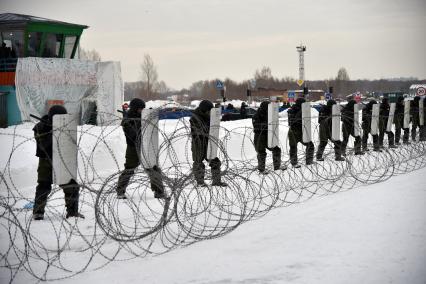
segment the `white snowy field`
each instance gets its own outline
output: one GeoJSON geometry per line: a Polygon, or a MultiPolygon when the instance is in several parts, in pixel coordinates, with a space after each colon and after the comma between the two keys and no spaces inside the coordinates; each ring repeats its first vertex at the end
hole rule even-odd
{"type": "Polygon", "coordinates": [[[59,283],[313,283],[406,283],[417,284],[426,283],[426,168],[392,178],[384,182],[362,187],[348,191],[310,200],[304,203],[283,208],[274,209],[262,218],[244,224],[229,234],[217,239],[203,241],[159,256],[114,263],[101,270],[82,274],[59,283]]]}
{"type": "MultiPolygon", "coordinates": [[[[230,161],[222,165],[223,170],[229,165],[224,178],[231,186],[223,190],[208,187],[211,197],[193,187],[191,181],[183,184],[181,196],[171,199],[170,220],[161,233],[151,235],[145,240],[120,244],[105,234],[99,222],[113,218],[109,228],[138,234],[146,231],[145,227],[154,225],[161,214],[162,204],[153,199],[143,172],[138,172],[127,193],[131,196],[129,203],[116,202],[113,192],[109,194],[102,186],[113,184],[124,163],[125,139],[120,127],[94,127],[84,126],[79,128],[79,182],[86,185],[81,194],[81,211],[87,218],[76,222],[63,222],[63,194],[57,187],[49,199],[45,221],[39,222],[31,221],[31,211],[21,208],[34,198],[37,163],[31,123],[0,130],[0,166],[2,177],[0,184],[0,283],[34,283],[39,278],[54,279],[54,283],[284,283],[425,283],[426,237],[426,191],[425,144],[420,142],[394,150],[357,157],[350,154],[346,162],[336,164],[333,160],[332,148],[328,145],[325,162],[279,173],[271,173],[264,179],[255,172],[256,154],[250,141],[253,137],[250,119],[222,123],[220,159],[230,161]],[[204,222],[204,230],[194,235],[189,229],[204,222]],[[224,227],[223,236],[210,240],[209,235],[220,235],[224,227]],[[238,214],[243,214],[243,222],[239,224],[238,214]]],[[[187,119],[160,121],[160,165],[167,177],[181,181],[190,176],[191,158],[187,119]]],[[[283,163],[288,161],[287,126],[284,113],[280,126],[280,132],[283,163]]],[[[303,166],[303,147],[299,146],[300,161],[303,166]]],[[[272,158],[268,154],[267,167],[271,169],[272,158]]],[[[312,129],[318,129],[314,117],[312,129]]],[[[169,183],[166,190],[174,192],[169,183]]]]}

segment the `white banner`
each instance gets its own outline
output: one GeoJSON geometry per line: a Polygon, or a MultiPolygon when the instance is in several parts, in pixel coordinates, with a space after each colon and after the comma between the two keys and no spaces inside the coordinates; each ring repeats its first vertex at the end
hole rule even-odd
{"type": "Polygon", "coordinates": [[[143,109],[141,115],[141,147],[140,151],[141,159],[141,163],[142,167],[146,169],[150,169],[158,165],[159,147],[159,133],[158,129],[159,113],[159,109],[143,109]]]}
{"type": "Polygon", "coordinates": [[[75,116],[80,124],[83,117],[87,117],[87,114],[82,113],[81,103],[84,98],[88,98],[97,103],[98,123],[101,125],[110,125],[112,120],[115,124],[119,124],[120,120],[116,116],[116,109],[121,109],[124,94],[123,83],[121,77],[120,62],[98,62],[74,59],[54,58],[44,58],[28,57],[18,59],[15,78],[16,94],[18,105],[21,112],[21,118],[24,122],[30,120],[30,114],[36,115],[40,117],[48,113],[47,104],[47,100],[62,100],[69,113],[75,116]]]}
{"type": "Polygon", "coordinates": [[[268,146],[269,148],[273,148],[279,145],[279,118],[278,120],[279,107],[278,103],[274,102],[271,102],[268,106],[268,146]]]}
{"type": "Polygon", "coordinates": [[[393,124],[395,111],[396,107],[396,103],[391,103],[390,106],[389,114],[387,123],[386,130],[387,132],[391,132],[392,130],[392,126],[393,124]]]}
{"type": "Polygon", "coordinates": [[[311,142],[312,138],[311,137],[311,107],[310,102],[306,102],[302,104],[302,126],[303,142],[306,143],[311,142]]]}
{"type": "Polygon", "coordinates": [[[340,105],[336,104],[332,106],[332,140],[334,141],[338,141],[340,140],[341,126],[341,109],[340,105]]]}
{"type": "Polygon", "coordinates": [[[404,102],[404,117],[403,128],[409,128],[410,120],[410,103],[412,103],[408,100],[407,100],[405,101],[404,102]]]}
{"type": "Polygon", "coordinates": [[[378,128],[379,130],[379,121],[380,109],[380,105],[379,103],[372,105],[372,109],[371,126],[370,131],[371,135],[378,135],[379,133],[378,128]]]}
{"type": "Polygon", "coordinates": [[[217,158],[218,146],[219,142],[220,120],[221,122],[221,108],[213,108],[210,113],[210,125],[209,136],[207,152],[207,159],[210,160],[217,158]]]}
{"type": "Polygon", "coordinates": [[[77,155],[78,151],[77,144],[77,122],[75,119],[74,115],[66,114],[58,115],[53,115],[52,130],[52,169],[53,183],[59,185],[68,184],[72,178],[77,182],[77,155]]]}

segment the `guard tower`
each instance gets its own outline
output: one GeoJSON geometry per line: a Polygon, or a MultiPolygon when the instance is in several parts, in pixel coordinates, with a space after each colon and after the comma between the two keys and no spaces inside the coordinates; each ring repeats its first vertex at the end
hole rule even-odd
{"type": "Polygon", "coordinates": [[[15,90],[15,74],[17,59],[23,57],[41,57],[74,58],[82,33],[89,26],[74,24],[27,15],[7,13],[0,14],[0,15],[0,118],[0,127],[4,127],[20,123],[21,119],[16,99],[15,90]]]}

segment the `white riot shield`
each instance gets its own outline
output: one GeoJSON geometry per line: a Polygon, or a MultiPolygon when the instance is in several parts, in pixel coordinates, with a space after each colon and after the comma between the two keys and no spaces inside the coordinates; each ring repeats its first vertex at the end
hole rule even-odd
{"type": "Polygon", "coordinates": [[[221,118],[221,108],[213,108],[210,113],[210,125],[209,136],[207,152],[207,159],[210,160],[217,158],[218,147],[219,139],[220,124],[221,118]]]}
{"type": "Polygon", "coordinates": [[[403,128],[409,128],[410,120],[410,101],[406,100],[404,103],[404,117],[403,128]]]}
{"type": "Polygon", "coordinates": [[[53,131],[52,140],[52,167],[53,183],[58,185],[67,184],[73,179],[77,182],[77,121],[74,115],[68,114],[53,115],[52,127],[53,131]]]}
{"type": "Polygon", "coordinates": [[[354,107],[354,136],[361,136],[360,118],[360,106],[359,104],[355,104],[354,107]]]}
{"type": "Polygon", "coordinates": [[[269,148],[273,148],[279,145],[279,121],[278,117],[279,109],[278,103],[274,102],[271,102],[268,106],[268,146],[269,148]]]}
{"type": "Polygon", "coordinates": [[[425,97],[422,97],[419,101],[419,122],[420,126],[424,126],[424,101],[425,97]]]}
{"type": "Polygon", "coordinates": [[[392,131],[392,126],[394,119],[395,110],[396,106],[396,103],[391,103],[390,106],[389,114],[387,123],[386,128],[387,133],[392,131]]]}
{"type": "Polygon", "coordinates": [[[312,138],[311,137],[311,107],[310,102],[306,102],[302,104],[302,126],[303,142],[306,143],[311,142],[312,138]]]}
{"type": "Polygon", "coordinates": [[[158,130],[159,114],[159,110],[150,108],[151,109],[144,109],[141,114],[141,147],[140,151],[141,163],[142,167],[146,169],[150,169],[158,165],[159,147],[159,134],[158,130]]]}
{"type": "Polygon", "coordinates": [[[340,140],[341,126],[341,106],[336,104],[332,106],[332,140],[334,141],[338,141],[340,140]]]}
{"type": "Polygon", "coordinates": [[[378,135],[379,133],[379,121],[380,109],[380,105],[379,103],[372,105],[372,109],[371,126],[370,131],[371,135],[378,135]]]}

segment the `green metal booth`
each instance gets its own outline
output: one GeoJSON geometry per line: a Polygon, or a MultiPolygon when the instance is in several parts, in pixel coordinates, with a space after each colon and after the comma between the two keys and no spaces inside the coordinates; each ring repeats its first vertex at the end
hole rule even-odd
{"type": "Polygon", "coordinates": [[[21,122],[20,112],[16,101],[15,86],[15,74],[17,58],[26,57],[39,57],[74,58],[77,52],[79,43],[82,33],[89,26],[68,23],[39,17],[26,15],[7,13],[2,13],[0,16],[0,92],[7,98],[0,100],[0,104],[7,104],[5,105],[0,105],[0,111],[7,109],[7,123],[3,121],[2,125],[15,125],[21,122]]]}

